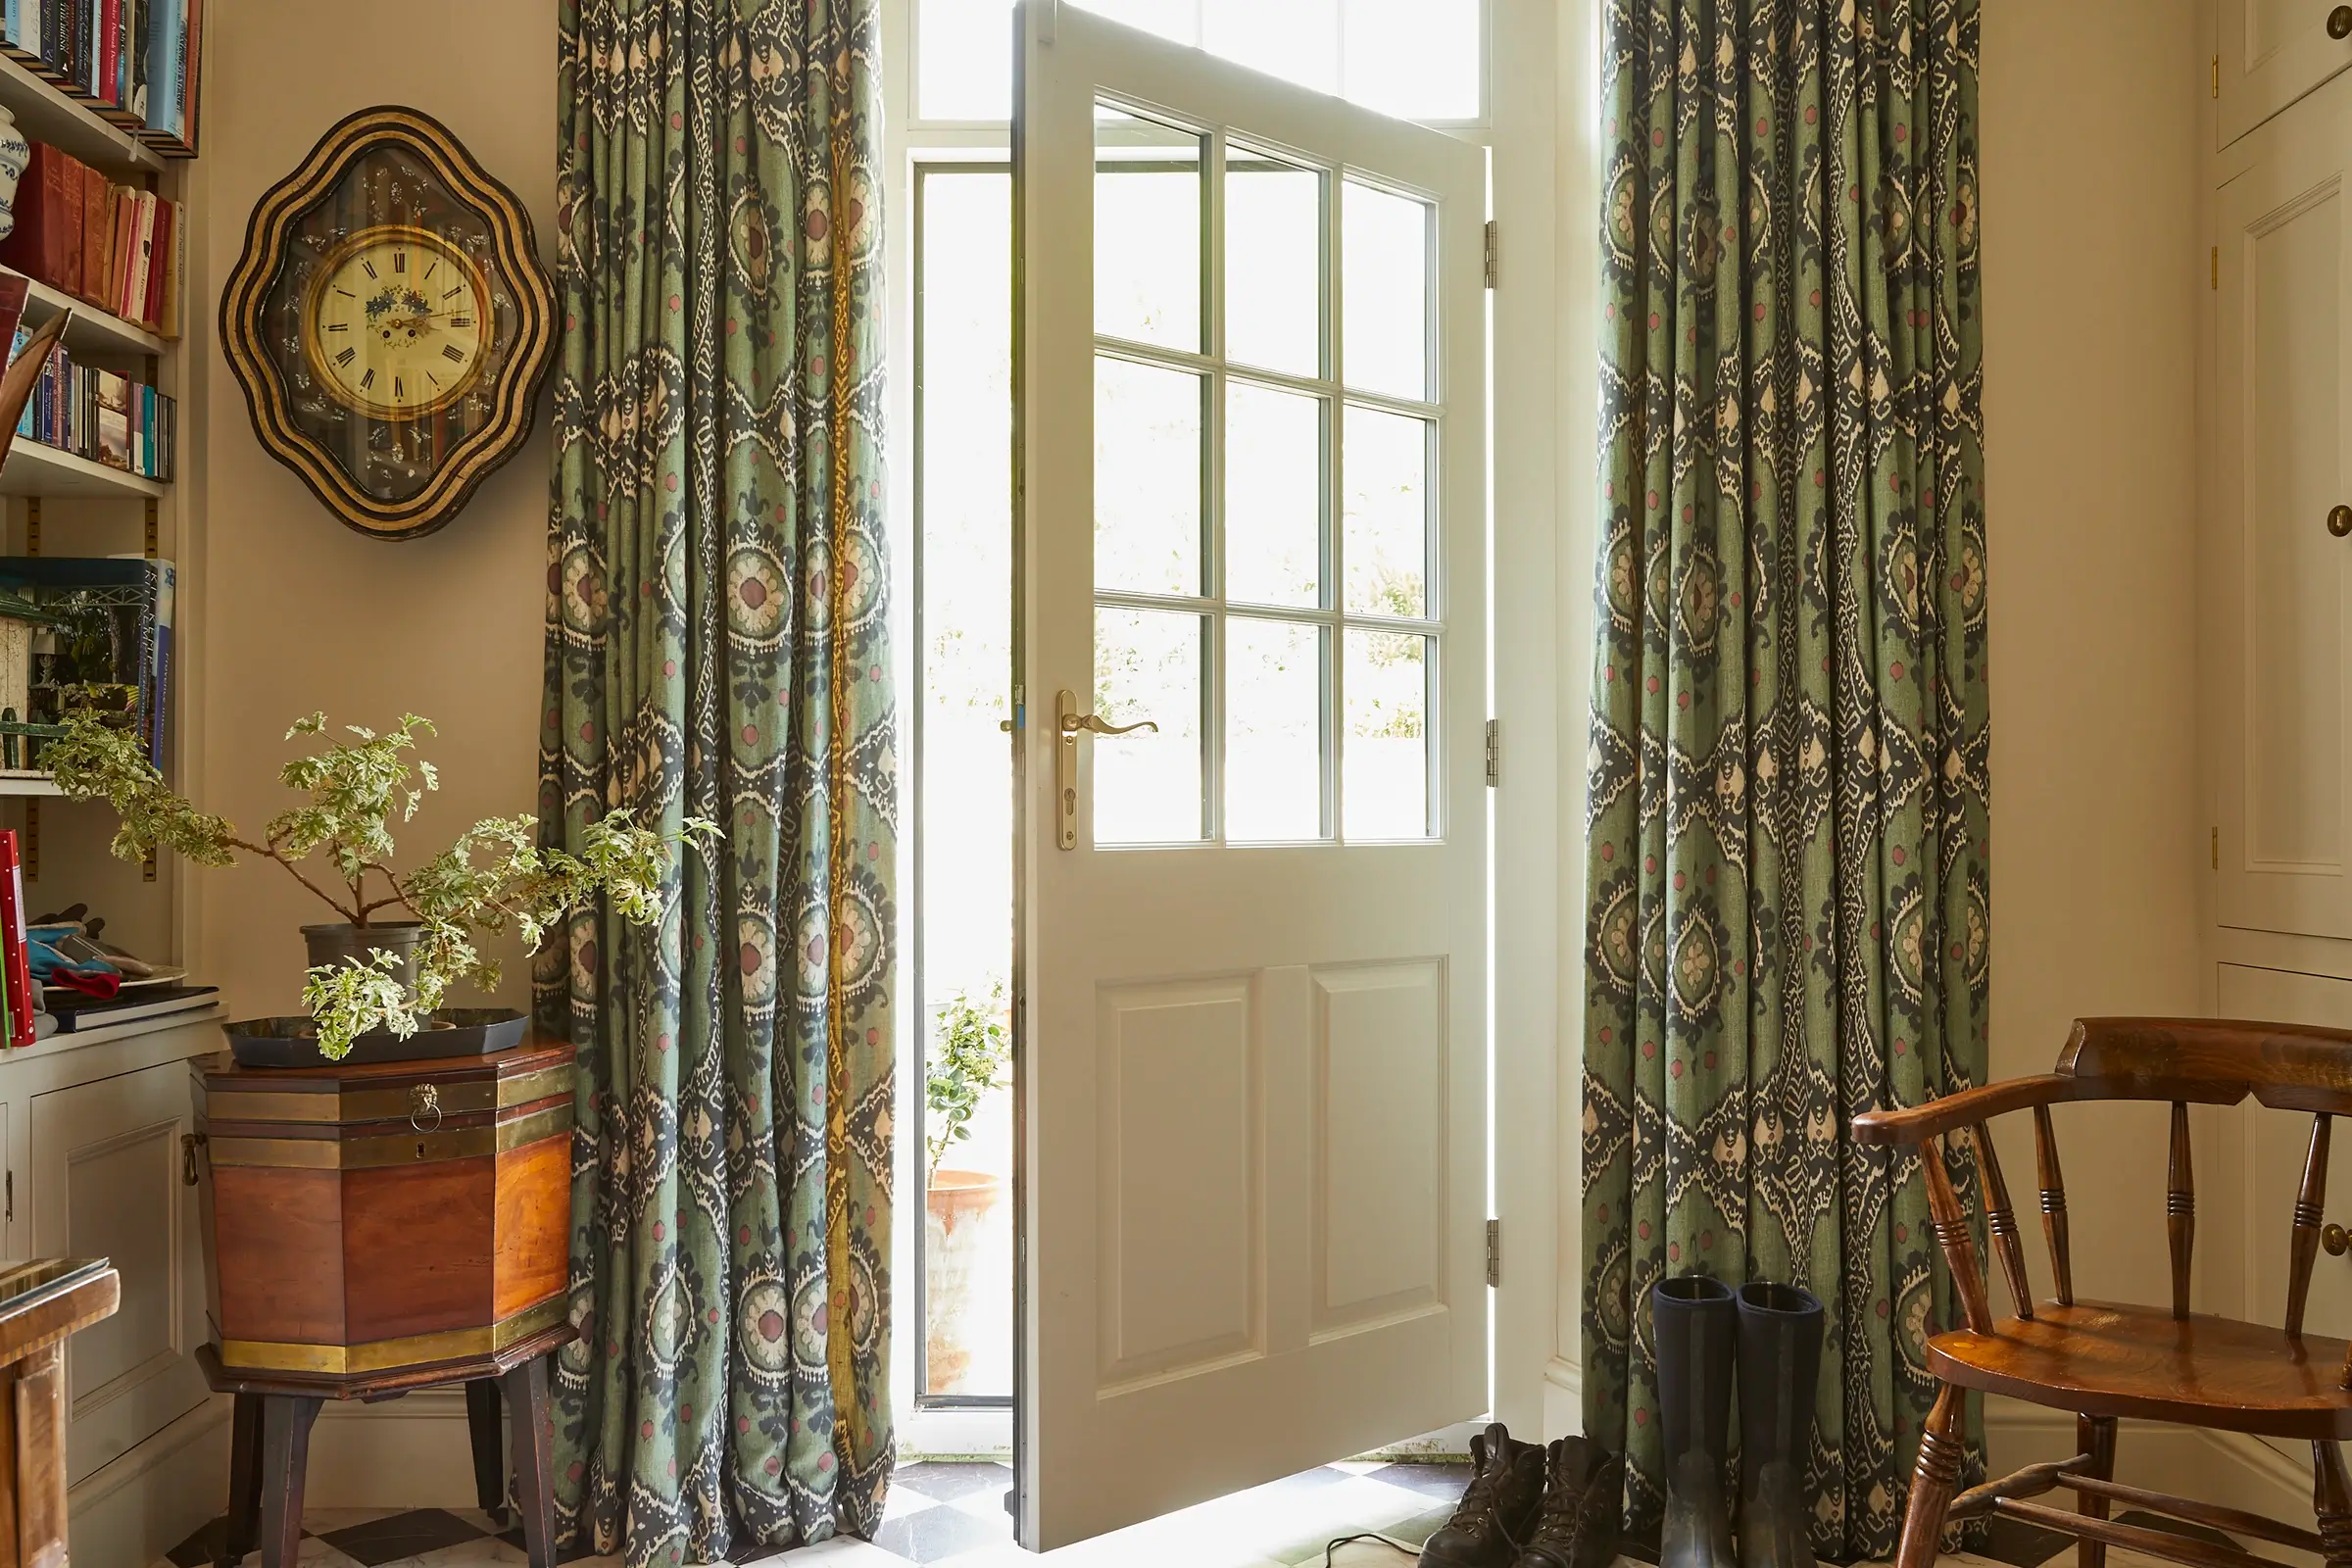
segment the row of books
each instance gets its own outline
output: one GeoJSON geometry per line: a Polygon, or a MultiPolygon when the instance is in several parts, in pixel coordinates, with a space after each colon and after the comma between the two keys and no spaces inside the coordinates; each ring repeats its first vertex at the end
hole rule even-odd
{"type": "MultiPolygon", "coordinates": [[[[93,687],[118,689],[121,711],[141,737],[149,757],[160,767],[164,760],[173,677],[176,570],[173,562],[133,557],[79,558],[0,556],[0,616],[12,607],[38,616],[44,629],[31,641],[25,723],[54,724],[93,687]]],[[[40,767],[38,746],[19,752],[24,766],[40,767]]]]}
{"type": "Polygon", "coordinates": [[[89,101],[100,115],[169,156],[195,156],[202,33],[202,0],[0,0],[0,45],[74,96],[89,101]]]}
{"type": "Polygon", "coordinates": [[[179,299],[185,272],[184,214],[179,203],[116,182],[55,147],[35,143],[15,198],[15,228],[0,244],[0,263],[121,318],[171,337],[178,334],[179,299]]]}
{"type": "MultiPolygon", "coordinates": [[[[17,435],[143,477],[169,483],[175,475],[176,402],[170,395],[119,373],[76,364],[62,347],[53,351],[19,422],[17,435]]],[[[20,324],[11,347],[11,359],[26,341],[31,331],[20,324]]]]}

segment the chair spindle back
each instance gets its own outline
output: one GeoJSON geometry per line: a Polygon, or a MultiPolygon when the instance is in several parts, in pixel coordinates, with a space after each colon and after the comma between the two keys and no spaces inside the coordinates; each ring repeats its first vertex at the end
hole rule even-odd
{"type": "Polygon", "coordinates": [[[2314,1264],[2321,1235],[2330,1136],[2331,1116],[2326,1112],[2315,1113],[2301,1185],[2293,1211],[2287,1299],[2283,1328],[2290,1337],[2301,1335],[2314,1264]]]}
{"type": "Polygon", "coordinates": [[[2195,1224],[2195,1200],[2187,1103],[2177,1101],[2173,1102],[2166,1203],[2168,1240],[2172,1269],[2173,1315],[2178,1320],[2188,1319],[2195,1224]]]}
{"type": "Polygon", "coordinates": [[[2047,1104],[2036,1104],[2033,1109],[2035,1130],[2037,1176],[2045,1236],[2053,1269],[2055,1298],[2061,1305],[2074,1305],[2069,1222],[2064,1182],[2055,1134],[2047,1104]]]}

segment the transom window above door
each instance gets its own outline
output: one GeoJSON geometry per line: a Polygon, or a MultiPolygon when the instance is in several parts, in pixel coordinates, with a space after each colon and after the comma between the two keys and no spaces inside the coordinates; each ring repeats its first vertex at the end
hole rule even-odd
{"type": "Polygon", "coordinates": [[[1112,729],[1094,742],[1093,826],[1097,846],[1426,839],[1438,832],[1440,760],[1431,741],[1445,636],[1437,469],[1443,405],[1438,387],[1433,209],[1425,200],[1250,143],[1105,102],[1097,106],[1094,192],[1094,710],[1112,729]]]}
{"type": "MultiPolygon", "coordinates": [[[[1396,117],[1442,124],[1467,124],[1483,120],[1485,17],[1482,0],[1069,0],[1103,16],[1317,91],[1333,94],[1396,117]]],[[[916,114],[930,122],[1002,122],[1010,115],[1011,0],[916,0],[916,114]]]]}

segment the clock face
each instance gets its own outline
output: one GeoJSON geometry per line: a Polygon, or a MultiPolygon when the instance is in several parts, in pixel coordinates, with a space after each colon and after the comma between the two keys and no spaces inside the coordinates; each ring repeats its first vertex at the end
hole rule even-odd
{"type": "Polygon", "coordinates": [[[222,302],[222,338],[266,449],[296,471],[346,524],[379,537],[410,537],[445,522],[486,474],[513,455],[529,431],[534,398],[553,347],[554,294],[535,253],[528,214],[435,122],[413,110],[363,111],[329,132],[301,168],[262,198],[222,302]]]}
{"type": "Polygon", "coordinates": [[[327,394],[364,415],[386,420],[410,420],[444,410],[468,392],[483,368],[495,309],[489,283],[478,266],[462,250],[427,229],[392,223],[360,231],[346,241],[315,268],[304,321],[306,358],[314,377],[327,394]]]}

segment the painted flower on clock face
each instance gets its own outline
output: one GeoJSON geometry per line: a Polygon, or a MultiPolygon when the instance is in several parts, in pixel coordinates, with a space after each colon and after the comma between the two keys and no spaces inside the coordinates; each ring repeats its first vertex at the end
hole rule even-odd
{"type": "Polygon", "coordinates": [[[314,374],[337,400],[377,418],[418,419],[449,406],[467,392],[481,373],[495,309],[486,280],[471,259],[448,240],[428,230],[400,223],[362,229],[326,256],[310,290],[304,345],[314,374]]]}

